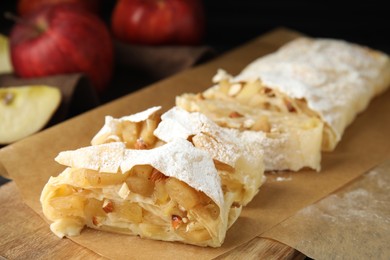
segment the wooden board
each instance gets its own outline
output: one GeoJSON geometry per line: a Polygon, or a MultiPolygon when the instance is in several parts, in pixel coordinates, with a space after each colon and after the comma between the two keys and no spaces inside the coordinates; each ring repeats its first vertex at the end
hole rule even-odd
{"type": "MultiPolygon", "coordinates": [[[[68,239],[60,239],[51,233],[48,224],[41,219],[34,211],[24,204],[20,195],[14,182],[10,182],[0,187],[0,206],[2,210],[2,214],[0,214],[0,256],[9,259],[106,259],[68,239]]],[[[254,238],[254,239],[230,252],[222,255],[216,259],[302,259],[306,257],[296,250],[276,241],[260,238],[254,238]]]]}

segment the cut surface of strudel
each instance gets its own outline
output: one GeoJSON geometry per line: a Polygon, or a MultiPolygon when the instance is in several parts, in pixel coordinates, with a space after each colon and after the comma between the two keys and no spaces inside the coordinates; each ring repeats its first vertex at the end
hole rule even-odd
{"type": "Polygon", "coordinates": [[[149,149],[159,145],[159,142],[153,133],[160,121],[161,112],[161,107],[155,106],[135,114],[118,118],[114,118],[111,116],[106,116],[104,125],[92,139],[91,144],[94,145],[112,142],[121,142],[125,143],[126,147],[132,149],[149,149]]]}
{"type": "Polygon", "coordinates": [[[177,139],[189,139],[194,146],[207,152],[213,158],[219,174],[221,178],[224,192],[233,194],[235,202],[244,205],[248,204],[258,192],[259,188],[265,180],[264,171],[263,153],[256,143],[254,138],[241,134],[241,132],[235,129],[228,129],[219,126],[203,114],[197,112],[191,113],[179,107],[174,107],[162,115],[160,123],[154,133],[161,140],[167,142],[171,142],[177,139]]]}
{"type": "Polygon", "coordinates": [[[333,39],[314,39],[302,37],[288,43],[277,51],[260,58],[251,63],[237,76],[233,77],[221,71],[215,76],[214,81],[219,83],[204,92],[203,97],[210,98],[233,99],[248,106],[284,113],[303,114],[321,119],[324,123],[322,146],[323,151],[332,151],[340,140],[346,127],[353,121],[355,117],[367,107],[372,98],[386,90],[390,84],[390,61],[389,56],[381,52],[351,43],[333,39]]]}
{"type": "Polygon", "coordinates": [[[288,170],[297,171],[303,168],[308,167],[319,171],[321,159],[321,148],[323,124],[319,119],[300,114],[282,113],[266,110],[260,108],[244,105],[233,100],[213,98],[206,98],[200,94],[184,94],[176,98],[176,104],[180,107],[188,111],[197,111],[205,115],[222,127],[237,130],[244,136],[253,149],[257,149],[263,153],[265,171],[288,170]]]}
{"type": "Polygon", "coordinates": [[[153,107],[142,112],[120,118],[106,117],[104,127],[91,139],[92,146],[60,153],[55,160],[67,167],[59,176],[50,178],[41,195],[41,202],[44,214],[52,222],[51,230],[60,237],[78,235],[84,226],[102,230],[135,235],[147,238],[170,241],[178,241],[194,245],[218,247],[222,244],[227,230],[238,218],[244,205],[250,202],[265,179],[262,155],[240,135],[238,131],[222,128],[200,113],[191,113],[179,108],[173,108],[160,117],[160,107],[153,107]]]}
{"type": "Polygon", "coordinates": [[[93,145],[106,143],[114,141],[120,141],[125,143],[127,147],[139,149],[150,149],[172,141],[178,138],[188,140],[196,147],[205,151],[213,158],[223,183],[224,188],[228,192],[232,193],[237,205],[245,205],[250,202],[257,193],[259,188],[265,180],[262,150],[257,148],[252,141],[257,138],[252,138],[246,135],[241,135],[238,131],[230,130],[221,127],[205,116],[199,113],[190,113],[180,108],[176,107],[172,108],[161,116],[160,111],[161,107],[154,107],[136,114],[116,119],[109,116],[106,117],[105,124],[92,140],[93,145]]]}
{"type": "Polygon", "coordinates": [[[153,149],[147,150],[127,149],[123,142],[115,142],[81,148],[77,150],[62,152],[56,157],[56,161],[68,167],[59,176],[50,178],[43,190],[41,196],[44,215],[52,222],[51,230],[60,237],[78,235],[85,225],[95,229],[127,234],[138,235],[145,238],[169,241],[175,241],[202,246],[209,246],[216,247],[221,245],[224,239],[228,225],[230,207],[234,207],[233,202],[222,193],[221,182],[213,161],[207,153],[194,147],[186,140],[177,140],[153,149]]]}

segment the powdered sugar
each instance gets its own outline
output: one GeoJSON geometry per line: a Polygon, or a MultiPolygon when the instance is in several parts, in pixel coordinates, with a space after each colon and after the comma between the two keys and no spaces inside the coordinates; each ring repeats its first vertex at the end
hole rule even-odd
{"type": "Polygon", "coordinates": [[[62,152],[56,157],[56,161],[64,165],[76,168],[82,168],[96,170],[109,173],[117,173],[120,168],[123,173],[128,171],[136,165],[150,165],[162,172],[165,176],[173,177],[185,182],[196,190],[202,191],[212,199],[216,204],[222,208],[224,202],[220,179],[211,157],[205,152],[196,148],[186,140],[178,139],[157,148],[148,150],[138,150],[126,149],[124,144],[120,142],[97,145],[81,148],[74,151],[68,151],[62,152]]]}
{"type": "Polygon", "coordinates": [[[331,128],[336,136],[336,143],[340,140],[345,128],[355,118],[356,114],[365,109],[373,96],[383,91],[390,84],[389,67],[390,61],[387,55],[339,40],[300,38],[289,43],[276,52],[260,58],[250,64],[236,77],[234,81],[248,80],[258,77],[267,87],[276,88],[294,98],[302,98],[306,99],[310,108],[318,113],[331,128]]]}
{"type": "Polygon", "coordinates": [[[145,120],[149,118],[150,116],[154,114],[158,111],[161,110],[161,106],[156,106],[147,109],[141,112],[131,115],[120,118],[119,120],[124,121],[136,122],[140,122],[145,120]]]}
{"type": "Polygon", "coordinates": [[[158,137],[167,142],[171,142],[178,139],[184,139],[191,138],[194,146],[207,152],[213,159],[231,166],[234,168],[234,172],[230,173],[237,181],[243,185],[245,190],[242,201],[244,205],[249,202],[258,191],[258,189],[264,180],[264,174],[263,151],[259,142],[255,144],[250,138],[251,133],[242,134],[239,130],[226,128],[221,127],[208,118],[204,114],[197,112],[188,112],[183,109],[178,107],[174,107],[162,115],[162,120],[154,133],[158,137]]]}
{"type": "Polygon", "coordinates": [[[136,123],[144,121],[151,117],[152,115],[161,110],[161,106],[155,106],[141,112],[132,115],[126,116],[119,118],[114,118],[111,116],[105,116],[105,123],[103,127],[99,131],[92,139],[91,144],[94,145],[99,144],[110,141],[113,142],[117,142],[121,141],[118,133],[121,131],[122,123],[127,122],[132,122],[136,123]]]}
{"type": "Polygon", "coordinates": [[[120,142],[116,142],[114,143],[104,144],[100,145],[85,147],[72,151],[66,151],[60,152],[58,156],[54,160],[63,165],[78,168],[83,168],[109,173],[117,173],[122,162],[124,158],[125,144],[120,142]]]}
{"type": "Polygon", "coordinates": [[[212,158],[234,167],[237,160],[240,155],[240,152],[236,144],[233,137],[229,135],[229,133],[209,119],[204,115],[200,113],[190,113],[178,107],[174,107],[162,115],[160,124],[154,133],[157,137],[166,142],[170,142],[178,138],[187,139],[191,137],[195,146],[208,152],[212,158]]]}

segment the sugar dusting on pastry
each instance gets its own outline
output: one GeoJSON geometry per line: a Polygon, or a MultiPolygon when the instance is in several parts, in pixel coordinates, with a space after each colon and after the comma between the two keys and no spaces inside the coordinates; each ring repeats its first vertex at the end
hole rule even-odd
{"type": "Polygon", "coordinates": [[[161,106],[156,106],[147,109],[141,112],[120,118],[119,120],[124,121],[136,122],[140,122],[145,120],[149,118],[150,116],[154,114],[158,111],[161,110],[161,106]]]}
{"type": "Polygon", "coordinates": [[[111,173],[117,173],[119,169],[124,158],[125,153],[125,144],[121,142],[114,142],[116,143],[111,143],[99,145],[80,148],[76,150],[72,151],[64,151],[59,153],[55,160],[59,163],[66,166],[78,168],[82,168],[94,170],[102,172],[111,173]]]}
{"type": "Polygon", "coordinates": [[[299,38],[287,44],[275,52],[260,58],[248,65],[233,81],[247,80],[255,78],[260,78],[264,84],[271,88],[275,88],[294,98],[304,98],[312,110],[317,112],[331,128],[335,135],[336,143],[340,140],[346,126],[350,124],[357,114],[365,109],[372,97],[384,91],[390,84],[390,63],[388,55],[366,48],[339,40],[327,39],[321,39],[299,38]]]}
{"type": "Polygon", "coordinates": [[[159,147],[148,150],[140,150],[126,149],[124,144],[120,142],[85,147],[72,151],[63,151],[54,159],[59,163],[69,167],[90,169],[110,173],[117,173],[120,168],[122,172],[126,172],[136,165],[150,165],[152,166],[167,176],[176,178],[186,183],[195,189],[203,192],[208,196],[222,209],[224,201],[221,186],[221,181],[213,162],[212,158],[206,152],[196,148],[186,140],[178,139],[159,147]]]}
{"type": "Polygon", "coordinates": [[[161,109],[161,106],[156,106],[147,109],[141,112],[127,116],[119,118],[114,118],[111,116],[106,116],[104,125],[92,139],[91,144],[94,145],[103,143],[103,139],[105,141],[109,140],[113,142],[117,142],[121,140],[120,139],[117,134],[118,133],[123,122],[133,122],[135,123],[145,121],[161,109]]]}
{"type": "Polygon", "coordinates": [[[191,136],[195,146],[208,152],[212,158],[234,167],[237,160],[240,155],[237,145],[233,142],[234,138],[208,118],[200,113],[190,113],[178,107],[174,107],[162,115],[160,124],[154,133],[157,137],[166,142],[170,142],[178,138],[187,139],[191,136]]]}
{"type": "MultiPolygon", "coordinates": [[[[250,137],[251,133],[242,134],[236,129],[230,129],[221,127],[203,114],[198,112],[188,112],[180,107],[175,107],[162,115],[162,120],[154,133],[158,137],[162,140],[167,142],[171,142],[178,139],[185,139],[190,138],[194,146],[207,152],[213,159],[231,166],[234,170],[230,178],[234,178],[243,185],[242,203],[246,205],[258,191],[261,184],[265,179],[264,174],[263,152],[261,142],[254,143],[250,137]]],[[[253,136],[257,133],[252,132],[253,136]]],[[[264,135],[263,133],[257,135],[264,135]]]]}

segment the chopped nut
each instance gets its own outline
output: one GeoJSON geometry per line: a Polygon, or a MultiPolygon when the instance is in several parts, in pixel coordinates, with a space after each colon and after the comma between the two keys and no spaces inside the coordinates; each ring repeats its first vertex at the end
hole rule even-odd
{"type": "Polygon", "coordinates": [[[161,181],[167,178],[169,178],[163,174],[158,170],[154,168],[149,179],[150,181],[154,182],[161,181]]]}
{"type": "Polygon", "coordinates": [[[148,149],[148,144],[145,142],[144,141],[142,138],[138,138],[140,139],[137,139],[134,145],[134,148],[137,149],[141,150],[148,149]]]}
{"type": "Polygon", "coordinates": [[[229,116],[231,118],[236,118],[243,117],[243,115],[238,112],[234,111],[230,113],[229,116]]]}
{"type": "Polygon", "coordinates": [[[271,109],[271,104],[268,102],[264,102],[263,107],[264,109],[269,110],[271,109]]]}
{"type": "Polygon", "coordinates": [[[205,100],[205,98],[203,94],[204,93],[198,93],[197,95],[196,93],[196,98],[199,100],[205,100]]]}
{"type": "Polygon", "coordinates": [[[234,168],[233,167],[229,165],[224,163],[217,160],[213,160],[214,162],[214,164],[217,170],[230,172],[234,172],[234,168]]]}
{"type": "Polygon", "coordinates": [[[114,209],[114,203],[112,201],[108,200],[104,200],[102,208],[106,213],[109,213],[113,211],[114,209]]]}
{"type": "Polygon", "coordinates": [[[271,88],[265,87],[263,89],[263,93],[267,95],[269,97],[275,97],[275,94],[271,88]]]}
{"type": "Polygon", "coordinates": [[[182,223],[183,222],[181,217],[176,215],[172,215],[172,223],[171,221],[172,225],[172,226],[175,230],[179,228],[182,223]]]}
{"type": "Polygon", "coordinates": [[[238,202],[234,202],[231,207],[238,208],[242,207],[240,206],[242,205],[238,202]]]}
{"type": "Polygon", "coordinates": [[[231,85],[229,89],[228,94],[230,96],[235,96],[241,91],[242,87],[242,85],[238,83],[231,85]]]}
{"type": "Polygon", "coordinates": [[[284,99],[284,102],[286,106],[288,111],[291,112],[297,112],[296,108],[291,104],[291,102],[286,99],[284,99]]]}
{"type": "Polygon", "coordinates": [[[99,224],[99,223],[96,216],[93,216],[92,219],[92,223],[96,226],[100,225],[99,224]]]}

